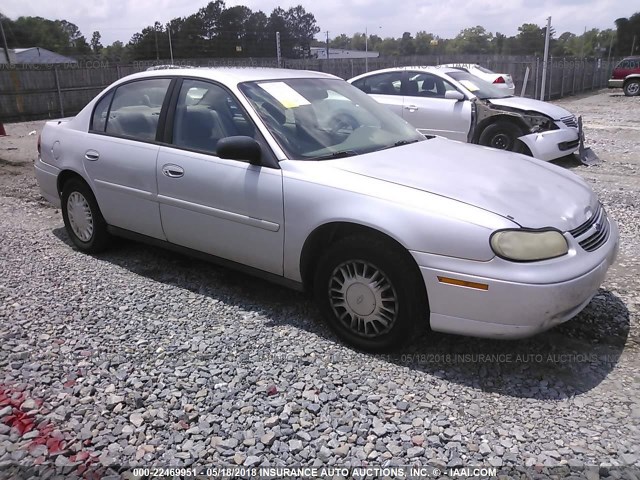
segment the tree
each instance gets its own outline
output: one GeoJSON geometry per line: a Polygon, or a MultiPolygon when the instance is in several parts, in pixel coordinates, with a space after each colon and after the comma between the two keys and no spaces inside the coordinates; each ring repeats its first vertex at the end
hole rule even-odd
{"type": "Polygon", "coordinates": [[[386,37],[380,44],[378,48],[379,51],[382,56],[396,56],[400,54],[399,42],[396,38],[386,37]]]}
{"type": "Polygon", "coordinates": [[[432,48],[431,43],[434,39],[434,35],[430,33],[423,31],[419,31],[416,35],[414,39],[415,53],[419,55],[429,54],[432,48]]]}
{"type": "Polygon", "coordinates": [[[452,47],[455,49],[456,53],[488,53],[491,49],[490,42],[492,41],[493,37],[492,33],[486,31],[485,27],[479,26],[463,29],[454,40],[452,47]]]}
{"type": "Polygon", "coordinates": [[[409,32],[404,32],[400,41],[399,44],[400,55],[409,56],[415,54],[415,47],[413,42],[414,40],[409,32]]]}
{"type": "Polygon", "coordinates": [[[352,49],[352,38],[349,37],[344,33],[330,40],[329,44],[331,48],[344,49],[352,49]]]}
{"type": "Polygon", "coordinates": [[[98,31],[94,31],[92,35],[91,44],[91,48],[93,52],[93,53],[98,54],[102,50],[103,46],[100,41],[101,37],[101,35],[98,31]]]}
{"type": "Polygon", "coordinates": [[[616,46],[615,51],[618,56],[623,56],[640,53],[640,12],[636,12],[628,18],[620,18],[615,20],[616,30],[616,46]]]}
{"type": "MultiPolygon", "coordinates": [[[[516,37],[517,51],[514,53],[518,53],[528,55],[543,55],[544,51],[546,31],[546,27],[542,28],[535,24],[524,24],[518,28],[519,33],[516,37]]],[[[550,39],[553,39],[554,33],[553,28],[550,35],[550,39]]]]}
{"type": "Polygon", "coordinates": [[[315,35],[320,32],[320,28],[316,25],[316,21],[314,15],[308,12],[300,5],[288,9],[285,14],[285,25],[290,36],[293,41],[293,52],[296,57],[301,56],[303,52],[308,49],[315,35]]]}
{"type": "Polygon", "coordinates": [[[506,53],[506,47],[507,47],[506,43],[507,36],[499,32],[497,32],[492,42],[492,48],[494,52],[500,55],[506,53]]]}
{"type": "Polygon", "coordinates": [[[130,59],[130,53],[128,47],[124,45],[122,41],[115,41],[112,45],[105,47],[101,50],[101,56],[106,59],[110,61],[117,62],[128,62],[130,59]]]}
{"type": "Polygon", "coordinates": [[[246,39],[246,24],[252,12],[247,6],[239,5],[223,10],[220,16],[219,29],[219,33],[217,39],[220,44],[220,49],[224,57],[244,56],[243,52],[246,47],[245,41],[246,39]]]}

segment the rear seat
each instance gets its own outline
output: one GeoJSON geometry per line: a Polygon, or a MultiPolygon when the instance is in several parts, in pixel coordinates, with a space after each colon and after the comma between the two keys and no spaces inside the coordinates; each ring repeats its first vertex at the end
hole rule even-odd
{"type": "Polygon", "coordinates": [[[130,106],[121,108],[115,111],[112,110],[107,123],[106,132],[112,134],[133,137],[137,139],[151,141],[155,140],[156,133],[159,116],[159,108],[155,108],[144,106],[130,106]]]}

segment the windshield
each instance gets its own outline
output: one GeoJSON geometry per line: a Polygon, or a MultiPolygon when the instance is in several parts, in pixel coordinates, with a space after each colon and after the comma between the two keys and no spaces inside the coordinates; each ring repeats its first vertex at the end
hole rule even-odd
{"type": "Polygon", "coordinates": [[[363,154],[383,149],[424,140],[426,139],[405,121],[355,87],[339,79],[305,78],[266,81],[247,82],[240,85],[241,90],[290,159],[316,160],[363,154]]]}
{"type": "Polygon", "coordinates": [[[498,88],[487,82],[467,72],[458,71],[456,72],[448,72],[447,75],[460,83],[468,90],[480,99],[489,99],[506,98],[512,96],[503,89],[498,88]]]}

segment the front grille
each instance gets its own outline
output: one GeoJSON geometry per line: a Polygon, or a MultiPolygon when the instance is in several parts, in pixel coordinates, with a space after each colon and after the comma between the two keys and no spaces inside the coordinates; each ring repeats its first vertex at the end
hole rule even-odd
{"type": "Polygon", "coordinates": [[[577,239],[580,246],[586,251],[591,252],[596,250],[604,244],[608,238],[610,226],[606,213],[602,205],[599,205],[594,214],[589,220],[569,232],[573,237],[577,239]]]}
{"type": "Polygon", "coordinates": [[[561,151],[565,151],[577,148],[579,145],[579,140],[573,140],[575,141],[564,142],[558,143],[558,147],[561,151]]]}
{"type": "Polygon", "coordinates": [[[561,121],[568,127],[574,128],[578,128],[578,123],[576,118],[575,115],[565,117],[561,118],[561,121]]]}

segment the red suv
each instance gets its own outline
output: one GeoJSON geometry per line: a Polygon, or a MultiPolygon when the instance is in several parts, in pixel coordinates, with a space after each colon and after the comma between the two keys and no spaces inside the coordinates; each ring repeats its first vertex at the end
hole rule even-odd
{"type": "Polygon", "coordinates": [[[608,82],[608,88],[622,88],[626,96],[638,96],[640,93],[640,56],[626,57],[614,68],[612,75],[608,82]]]}

